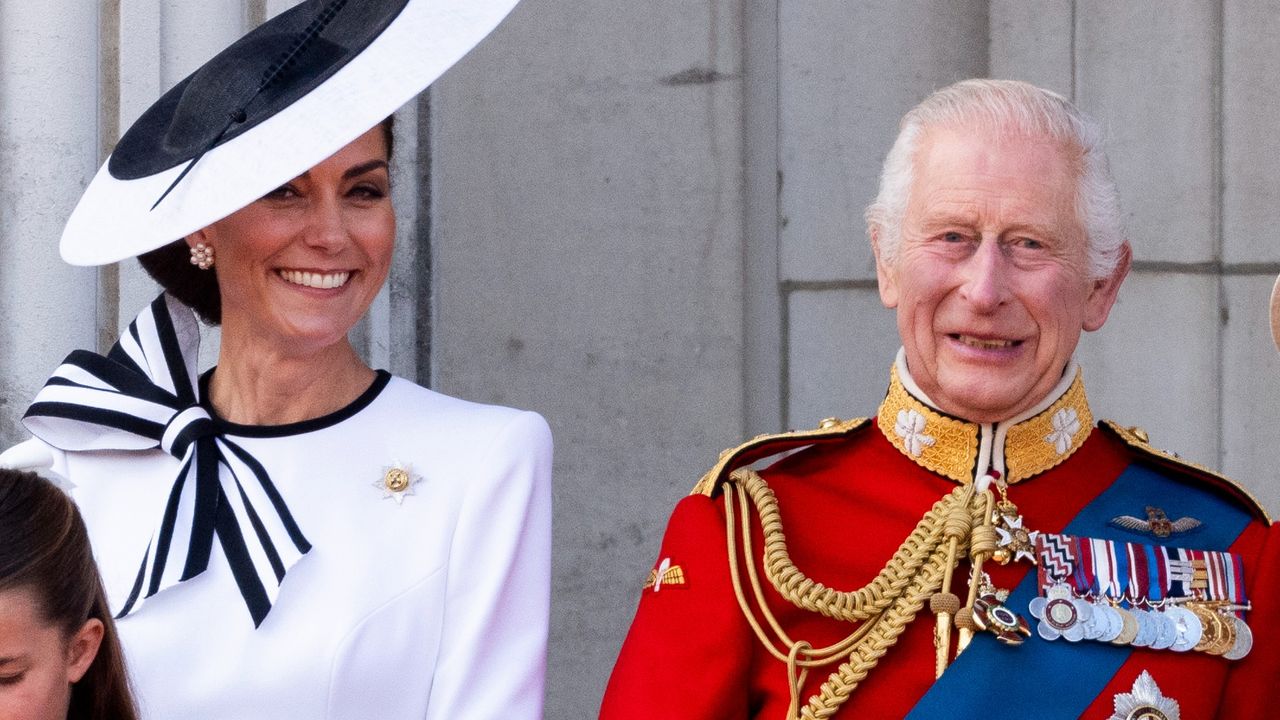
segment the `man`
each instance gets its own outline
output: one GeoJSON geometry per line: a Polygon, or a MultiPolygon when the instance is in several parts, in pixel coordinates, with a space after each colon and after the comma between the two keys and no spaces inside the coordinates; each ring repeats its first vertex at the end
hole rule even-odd
{"type": "Polygon", "coordinates": [[[1263,693],[1280,671],[1280,646],[1253,636],[1277,610],[1279,541],[1264,511],[1236,484],[1149,447],[1140,431],[1093,419],[1073,355],[1081,333],[1103,326],[1131,262],[1097,127],[1063,98],[1021,82],[971,80],[937,91],[907,115],[883,169],[879,194],[867,214],[882,301],[896,312],[903,347],[891,369],[889,390],[874,420],[825,421],[818,430],[758,438],[726,453],[675,511],[604,699],[601,718],[990,717],[1260,717],[1271,711],[1263,693]],[[749,466],[798,448],[760,473],[749,466]]]}

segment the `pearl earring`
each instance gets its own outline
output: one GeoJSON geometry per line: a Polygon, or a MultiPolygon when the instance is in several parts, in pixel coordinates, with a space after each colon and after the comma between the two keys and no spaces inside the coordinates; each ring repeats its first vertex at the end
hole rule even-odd
{"type": "Polygon", "coordinates": [[[214,251],[212,247],[204,243],[198,243],[190,248],[191,263],[202,270],[207,270],[213,267],[214,263],[214,251]]]}

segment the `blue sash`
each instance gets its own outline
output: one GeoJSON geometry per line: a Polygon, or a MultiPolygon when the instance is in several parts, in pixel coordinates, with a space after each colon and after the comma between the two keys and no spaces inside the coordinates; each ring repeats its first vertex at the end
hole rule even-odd
{"type": "MultiPolygon", "coordinates": [[[[916,705],[907,717],[922,719],[951,718],[1034,718],[1045,720],[1078,718],[1093,702],[1132,653],[1131,647],[1088,641],[1073,643],[1061,639],[1051,642],[1034,636],[1018,647],[1002,646],[990,633],[980,633],[916,705]],[[1017,682],[1001,681],[1016,676],[1017,682]]],[[[1112,540],[1133,541],[1135,535],[1108,525],[1111,518],[1157,502],[1173,517],[1194,516],[1204,523],[1190,539],[1169,544],[1192,544],[1196,549],[1227,550],[1252,520],[1247,511],[1222,497],[1139,465],[1130,465],[1112,485],[1082,509],[1062,533],[1112,540]]],[[[1007,605],[1027,617],[1027,603],[1040,593],[1034,568],[1011,594],[1007,605]]]]}

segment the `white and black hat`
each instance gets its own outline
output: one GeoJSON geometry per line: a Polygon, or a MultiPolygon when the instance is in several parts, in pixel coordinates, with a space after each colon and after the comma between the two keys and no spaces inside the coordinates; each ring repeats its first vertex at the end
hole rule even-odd
{"type": "Polygon", "coordinates": [[[84,193],[64,229],[59,250],[64,260],[74,265],[99,265],[119,261],[166,245],[227,216],[312,167],[381,122],[446,71],[497,26],[519,0],[306,0],[247,34],[163,95],[126,133],[84,193]]]}

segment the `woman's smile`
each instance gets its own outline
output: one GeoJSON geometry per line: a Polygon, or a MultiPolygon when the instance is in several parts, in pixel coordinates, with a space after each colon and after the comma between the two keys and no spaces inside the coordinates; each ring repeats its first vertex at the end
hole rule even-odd
{"type": "Polygon", "coordinates": [[[291,284],[308,288],[324,290],[340,288],[346,285],[352,274],[352,271],[343,271],[329,272],[281,269],[276,272],[282,279],[291,284]]]}
{"type": "Polygon", "coordinates": [[[368,309],[389,273],[395,234],[385,129],[377,126],[317,165],[248,206],[192,236],[192,241],[208,243],[216,253],[215,269],[220,290],[223,344],[285,351],[296,357],[309,357],[346,342],[347,334],[368,309]]]}

